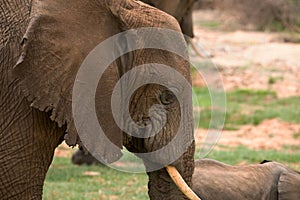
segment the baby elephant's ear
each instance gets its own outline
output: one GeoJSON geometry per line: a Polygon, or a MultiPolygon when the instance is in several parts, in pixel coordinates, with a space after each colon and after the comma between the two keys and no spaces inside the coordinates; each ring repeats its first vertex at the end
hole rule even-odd
{"type": "MultiPolygon", "coordinates": [[[[68,134],[66,140],[69,145],[74,145],[80,141],[77,134],[72,115],[72,94],[74,82],[82,81],[75,78],[82,63],[88,54],[100,43],[110,36],[118,32],[118,24],[115,18],[97,1],[90,1],[74,0],[70,1],[60,0],[39,0],[34,2],[29,26],[22,42],[23,52],[17,64],[14,68],[13,74],[19,81],[21,87],[31,106],[38,109],[49,113],[52,120],[56,121],[60,127],[67,126],[68,134]]],[[[122,144],[122,134],[112,119],[110,105],[111,92],[117,79],[111,77],[118,77],[118,74],[108,76],[101,77],[103,82],[110,82],[111,84],[102,85],[103,92],[100,91],[96,94],[101,96],[97,106],[106,118],[103,123],[105,124],[108,138],[117,146],[121,148],[122,144]]],[[[97,152],[102,152],[107,154],[107,142],[102,142],[98,147],[97,152]]],[[[109,73],[117,73],[117,69],[111,69],[109,73]]],[[[121,152],[109,152],[113,155],[119,155],[121,152]]]]}
{"type": "Polygon", "coordinates": [[[300,173],[298,172],[283,172],[280,176],[278,186],[278,199],[281,200],[293,200],[300,199],[300,173]]]}

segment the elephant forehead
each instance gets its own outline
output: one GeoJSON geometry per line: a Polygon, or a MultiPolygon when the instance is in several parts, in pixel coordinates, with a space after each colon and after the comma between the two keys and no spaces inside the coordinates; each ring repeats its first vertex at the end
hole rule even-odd
{"type": "MultiPolygon", "coordinates": [[[[173,97],[169,95],[174,95],[178,101],[184,104],[190,101],[186,101],[191,97],[191,91],[190,86],[187,81],[182,83],[178,79],[173,81],[166,78],[162,78],[159,76],[160,80],[163,79],[163,80],[159,82],[152,81],[155,79],[147,79],[147,77],[143,78],[143,76],[139,77],[135,77],[134,83],[119,84],[121,85],[119,95],[120,93],[120,98],[129,103],[134,105],[137,104],[149,105],[148,107],[154,104],[160,103],[160,99],[162,94],[168,91],[169,97],[173,97]]],[[[133,80],[128,80],[131,81],[133,80]]]]}
{"type": "Polygon", "coordinates": [[[164,90],[167,90],[167,88],[163,86],[156,84],[147,84],[142,86],[135,91],[131,97],[131,101],[137,102],[141,102],[146,105],[158,103],[159,101],[159,97],[164,90]]]}
{"type": "Polygon", "coordinates": [[[167,51],[156,49],[144,49],[141,51],[136,51],[132,53],[135,58],[131,66],[130,65],[126,71],[131,73],[129,74],[131,82],[139,82],[156,83],[158,82],[163,85],[167,84],[167,88],[172,87],[176,88],[186,84],[185,82],[191,83],[189,61],[188,57],[182,57],[174,53],[167,51]]]}

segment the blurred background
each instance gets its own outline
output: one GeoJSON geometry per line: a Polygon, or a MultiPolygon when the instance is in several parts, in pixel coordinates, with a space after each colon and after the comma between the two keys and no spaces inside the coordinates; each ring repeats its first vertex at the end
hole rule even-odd
{"type": "MultiPolygon", "coordinates": [[[[206,157],[218,160],[228,164],[241,165],[260,162],[265,159],[281,162],[294,169],[300,170],[300,0],[202,0],[197,2],[193,15],[195,36],[193,41],[205,58],[201,58],[190,48],[191,60],[207,70],[213,70],[220,75],[226,93],[227,109],[225,122],[221,137],[215,147],[206,157]],[[217,71],[213,66],[217,65],[217,71]]],[[[148,199],[147,192],[147,174],[133,174],[117,171],[101,165],[86,165],[78,166],[71,164],[71,155],[78,149],[72,149],[63,144],[56,151],[54,160],[49,171],[45,182],[43,199],[110,199],[148,199]]],[[[197,146],[195,158],[201,157],[199,153],[209,126],[211,114],[211,98],[205,80],[197,71],[192,69],[193,88],[196,95],[194,110],[195,114],[200,113],[200,119],[196,119],[196,130],[195,134],[197,146]]],[[[216,77],[212,76],[211,81],[216,77]]]]}

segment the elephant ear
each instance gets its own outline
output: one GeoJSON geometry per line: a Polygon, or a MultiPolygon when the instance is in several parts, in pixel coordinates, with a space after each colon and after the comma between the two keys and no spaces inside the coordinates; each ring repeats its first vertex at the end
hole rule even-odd
{"type": "MultiPolygon", "coordinates": [[[[118,22],[105,6],[98,2],[77,0],[70,1],[60,0],[40,0],[33,3],[30,23],[22,42],[23,51],[20,58],[13,71],[14,76],[18,79],[21,87],[31,106],[42,111],[48,112],[52,120],[56,121],[60,127],[67,127],[67,134],[65,137],[67,143],[72,146],[81,143],[75,127],[72,115],[72,93],[74,82],[82,80],[76,80],[76,75],[81,64],[90,51],[97,45],[104,40],[115,33],[119,32],[118,22]]],[[[122,133],[114,122],[110,107],[111,95],[113,88],[119,77],[117,68],[112,64],[108,71],[103,75],[99,84],[102,89],[96,93],[97,115],[100,122],[102,121],[104,131],[109,139],[120,148],[122,147],[122,133]]],[[[121,154],[120,150],[116,152],[107,152],[107,144],[104,140],[98,147],[97,152],[103,152],[101,156],[108,160],[115,160],[121,154]]]]}
{"type": "Polygon", "coordinates": [[[278,192],[279,200],[293,200],[300,199],[300,173],[294,172],[296,173],[287,172],[283,172],[280,177],[279,179],[278,188],[278,192]]]}

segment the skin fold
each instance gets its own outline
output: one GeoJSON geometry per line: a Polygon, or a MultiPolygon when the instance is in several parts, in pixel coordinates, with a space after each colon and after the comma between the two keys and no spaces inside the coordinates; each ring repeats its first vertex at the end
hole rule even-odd
{"type": "Polygon", "coordinates": [[[289,168],[277,162],[262,162],[262,164],[255,164],[243,166],[233,166],[209,159],[201,159],[196,161],[195,162],[195,171],[193,175],[193,190],[198,194],[201,199],[210,200],[220,199],[227,200],[235,199],[256,200],[293,200],[300,199],[300,173],[289,168]]]}
{"type": "MultiPolygon", "coordinates": [[[[147,27],[157,27],[170,29],[180,32],[180,28],[175,19],[165,13],[139,2],[128,0],[92,1],[75,0],[71,1],[59,0],[26,0],[22,1],[14,0],[5,0],[0,5],[0,28],[1,32],[0,43],[0,88],[0,191],[1,199],[41,199],[43,184],[47,170],[52,161],[54,150],[64,139],[71,147],[77,144],[82,145],[72,118],[72,90],[78,68],[89,52],[102,41],[117,33],[134,28],[147,27]]],[[[182,58],[171,53],[153,49],[135,51],[123,56],[110,65],[99,82],[96,94],[96,113],[100,123],[109,139],[121,149],[123,145],[134,153],[142,153],[154,151],[169,143],[176,133],[180,119],[184,119],[184,133],[178,143],[173,146],[168,155],[158,155],[158,161],[170,156],[177,146],[189,145],[183,154],[172,163],[190,186],[194,167],[193,117],[190,97],[185,104],[184,113],[180,113],[179,105],[175,97],[170,101],[162,100],[167,90],[164,86],[150,84],[141,87],[134,94],[129,105],[131,117],[136,123],[149,124],[154,127],[159,118],[151,118],[148,111],[152,105],[157,104],[167,110],[165,127],[155,136],[144,139],[137,138],[121,131],[114,122],[109,105],[114,85],[122,75],[135,66],[147,63],[159,63],[171,66],[177,71],[190,83],[189,63],[182,58]]],[[[149,199],[186,199],[167,174],[165,168],[149,172],[149,199]]],[[[107,160],[116,160],[120,155],[119,151],[110,152],[105,142],[96,147],[100,155],[107,160]]],[[[146,168],[154,165],[147,158],[143,158],[146,168]]],[[[162,35],[160,39],[164,40],[168,36],[162,35]]],[[[179,42],[184,45],[184,37],[179,42]]],[[[131,80],[135,81],[137,76],[133,76],[131,80]]],[[[173,86],[178,87],[176,80],[173,86]]]]}

